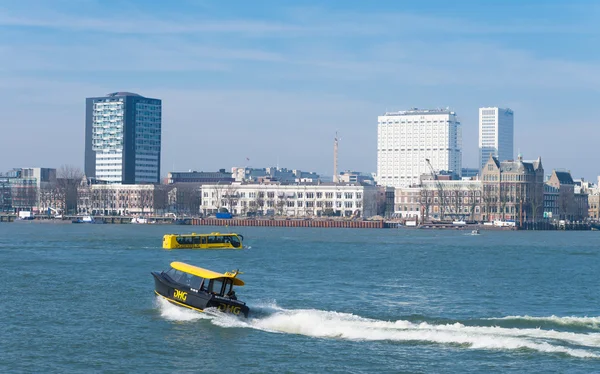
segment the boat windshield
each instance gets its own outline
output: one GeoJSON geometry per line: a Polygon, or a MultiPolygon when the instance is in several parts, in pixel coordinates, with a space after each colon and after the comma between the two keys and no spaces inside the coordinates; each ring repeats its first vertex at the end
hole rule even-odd
{"type": "Polygon", "coordinates": [[[196,290],[199,290],[203,280],[203,278],[190,274],[171,268],[165,274],[171,278],[174,282],[182,284],[196,290]]]}
{"type": "Polygon", "coordinates": [[[236,235],[228,235],[224,237],[226,241],[229,241],[234,248],[238,248],[241,246],[241,242],[239,237],[236,235]]]}

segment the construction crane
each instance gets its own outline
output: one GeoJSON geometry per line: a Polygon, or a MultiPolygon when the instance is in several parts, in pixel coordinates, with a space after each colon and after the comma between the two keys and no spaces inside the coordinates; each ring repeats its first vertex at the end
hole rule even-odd
{"type": "Polygon", "coordinates": [[[48,207],[48,216],[50,216],[53,214],[54,214],[54,218],[62,218],[62,213],[60,210],[50,207],[48,207]]]}
{"type": "Polygon", "coordinates": [[[444,192],[443,187],[440,181],[431,164],[430,160],[427,157],[425,160],[427,163],[431,173],[433,180],[436,182],[436,186],[438,190],[440,209],[440,219],[442,220],[444,219],[445,209],[446,208],[444,192]]]}

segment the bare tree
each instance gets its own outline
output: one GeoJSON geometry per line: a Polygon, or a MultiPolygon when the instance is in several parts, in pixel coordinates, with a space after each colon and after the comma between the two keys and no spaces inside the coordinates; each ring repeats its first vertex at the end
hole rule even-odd
{"type": "Polygon", "coordinates": [[[282,216],[285,208],[287,205],[287,196],[284,192],[283,195],[278,196],[278,198],[276,204],[277,211],[277,215],[282,216]]]}
{"type": "Polygon", "coordinates": [[[174,192],[174,200],[173,207],[177,215],[184,214],[191,214],[193,215],[198,214],[201,202],[201,196],[200,187],[198,184],[178,183],[173,190],[174,192]]]}
{"type": "Polygon", "coordinates": [[[452,191],[452,195],[453,213],[455,219],[464,219],[464,215],[462,215],[461,210],[462,210],[463,202],[460,189],[455,191],[452,191]]]}
{"type": "Polygon", "coordinates": [[[257,212],[259,210],[264,214],[265,194],[263,191],[258,191],[257,194],[256,200],[255,200],[257,212]]]}
{"type": "Polygon", "coordinates": [[[494,186],[490,184],[485,184],[483,187],[483,194],[482,198],[485,209],[485,216],[486,214],[485,221],[491,221],[492,219],[491,213],[492,207],[496,206],[497,197],[494,191],[494,186]]]}
{"type": "Polygon", "coordinates": [[[80,168],[70,165],[63,165],[57,170],[56,177],[58,193],[62,198],[63,205],[66,213],[69,214],[73,214],[77,212],[77,204],[78,200],[77,189],[84,175],[80,168]]]}
{"type": "Polygon", "coordinates": [[[223,200],[225,204],[224,205],[229,208],[230,213],[234,213],[234,207],[238,205],[237,204],[239,200],[238,188],[236,186],[232,185],[227,185],[223,190],[223,200]]]}
{"type": "Polygon", "coordinates": [[[508,204],[511,200],[510,191],[510,187],[508,184],[504,183],[500,183],[499,190],[499,205],[501,216],[501,220],[505,220],[506,210],[506,208],[508,204]]]}
{"type": "Polygon", "coordinates": [[[569,215],[571,207],[570,200],[567,192],[566,189],[560,189],[559,192],[558,202],[560,219],[561,218],[565,219],[569,219],[569,215]]]}
{"type": "Polygon", "coordinates": [[[433,191],[430,191],[422,187],[421,192],[421,198],[422,216],[422,220],[425,221],[429,221],[429,217],[433,196],[433,191]]]}
{"type": "Polygon", "coordinates": [[[226,201],[223,197],[225,190],[230,186],[227,184],[222,184],[218,181],[216,184],[211,187],[214,200],[216,203],[216,211],[220,213],[220,208],[224,205],[226,201]]]}
{"type": "Polygon", "coordinates": [[[168,196],[169,186],[159,185],[155,185],[153,192],[153,199],[155,214],[164,214],[168,207],[168,196]]]}
{"type": "Polygon", "coordinates": [[[479,190],[474,186],[469,186],[468,195],[468,202],[470,218],[471,221],[475,220],[475,209],[478,203],[479,203],[478,199],[480,198],[479,194],[479,190]]]}

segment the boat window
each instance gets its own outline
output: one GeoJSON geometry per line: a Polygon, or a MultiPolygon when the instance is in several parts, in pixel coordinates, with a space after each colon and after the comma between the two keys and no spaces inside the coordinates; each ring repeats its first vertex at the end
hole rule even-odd
{"type": "Polygon", "coordinates": [[[198,236],[194,236],[193,239],[193,244],[200,244],[200,237],[198,236]]]}
{"type": "Polygon", "coordinates": [[[203,278],[200,277],[193,275],[190,282],[190,287],[196,290],[199,290],[202,282],[203,278]]]}
{"type": "Polygon", "coordinates": [[[233,281],[228,279],[229,280],[226,280],[224,292],[225,295],[229,295],[231,293],[233,284],[233,281]]]}
{"type": "Polygon", "coordinates": [[[207,238],[206,236],[202,236],[201,239],[201,244],[206,244],[207,242],[207,238]]]}
{"type": "Polygon", "coordinates": [[[212,292],[218,295],[223,295],[223,280],[221,279],[214,279],[210,281],[209,292],[212,292]]]}
{"type": "Polygon", "coordinates": [[[241,246],[241,242],[238,236],[233,235],[227,237],[229,241],[233,247],[237,248],[241,246]]]}
{"type": "Polygon", "coordinates": [[[185,273],[182,272],[178,270],[171,268],[166,273],[172,280],[176,282],[180,282],[180,280],[185,273]]]}
{"type": "Polygon", "coordinates": [[[179,244],[186,245],[190,244],[190,246],[193,242],[192,241],[192,237],[190,236],[178,236],[177,235],[176,240],[178,243],[179,244]]]}
{"type": "Polygon", "coordinates": [[[223,243],[224,241],[224,237],[222,236],[216,236],[210,235],[212,236],[208,236],[208,243],[210,244],[214,244],[223,243]]]}
{"type": "Polygon", "coordinates": [[[189,287],[191,287],[193,275],[185,273],[184,272],[179,281],[179,283],[180,283],[189,287]]]}

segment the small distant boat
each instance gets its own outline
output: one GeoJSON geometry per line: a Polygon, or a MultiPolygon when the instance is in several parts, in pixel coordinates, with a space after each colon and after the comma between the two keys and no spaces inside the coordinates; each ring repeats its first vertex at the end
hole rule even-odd
{"type": "Polygon", "coordinates": [[[146,218],[142,217],[133,217],[131,221],[132,224],[147,224],[148,222],[148,220],[146,218]]]}
{"type": "Polygon", "coordinates": [[[239,271],[219,273],[181,262],[172,262],[170,270],[161,272],[151,272],[155,281],[155,293],[173,304],[202,312],[207,308],[214,308],[221,312],[247,317],[250,310],[245,302],[237,300],[233,286],[243,286],[244,282],[238,278],[239,271]]]}
{"type": "Polygon", "coordinates": [[[88,216],[79,217],[76,219],[72,220],[72,223],[89,223],[93,224],[100,223],[105,223],[102,221],[97,221],[94,217],[87,215],[88,216]]]}
{"type": "Polygon", "coordinates": [[[479,229],[476,229],[471,231],[471,235],[480,235],[480,233],[479,229]]]}

